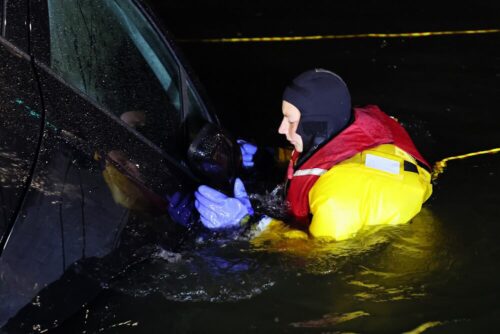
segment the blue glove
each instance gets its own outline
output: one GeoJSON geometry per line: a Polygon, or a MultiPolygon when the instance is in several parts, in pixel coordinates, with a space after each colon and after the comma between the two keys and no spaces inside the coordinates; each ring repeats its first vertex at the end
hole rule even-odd
{"type": "Polygon", "coordinates": [[[167,209],[170,216],[175,222],[179,223],[184,226],[188,226],[190,224],[192,216],[194,209],[192,197],[189,195],[182,196],[180,192],[176,192],[171,196],[165,196],[169,202],[167,209]]]}
{"type": "Polygon", "coordinates": [[[199,213],[202,224],[209,229],[217,229],[238,226],[239,222],[247,215],[252,215],[254,212],[242,181],[237,177],[234,187],[234,197],[229,197],[222,193],[214,189],[204,185],[200,186],[195,193],[195,206],[199,213]]]}
{"type": "Polygon", "coordinates": [[[254,163],[253,158],[255,154],[257,151],[257,146],[254,145],[244,140],[238,138],[237,142],[240,146],[241,154],[242,152],[243,167],[248,168],[254,167],[254,163]]]}

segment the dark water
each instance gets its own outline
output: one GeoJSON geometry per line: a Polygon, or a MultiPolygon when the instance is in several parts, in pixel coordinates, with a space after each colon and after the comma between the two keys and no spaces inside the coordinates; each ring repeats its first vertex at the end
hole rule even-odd
{"type": "MultiPolygon", "coordinates": [[[[498,332],[500,325],[500,244],[499,193],[500,154],[451,162],[434,185],[434,194],[417,217],[408,225],[366,231],[352,240],[336,243],[294,240],[280,240],[261,250],[239,240],[200,240],[192,249],[172,253],[154,244],[141,260],[129,266],[124,274],[112,281],[94,301],[60,327],[60,332],[91,333],[291,332],[296,333],[445,333],[498,332]]],[[[373,103],[400,120],[407,128],[423,154],[433,162],[445,157],[500,146],[500,59],[499,34],[408,39],[359,39],[277,44],[179,44],[204,84],[225,126],[239,136],[265,145],[281,143],[276,131],[280,117],[281,93],[286,83],[301,71],[314,67],[322,67],[338,72],[349,85],[355,104],[373,103]]],[[[205,37],[264,34],[269,36],[287,34],[385,32],[493,28],[498,11],[495,5],[478,3],[466,8],[455,4],[438,8],[414,5],[405,11],[386,2],[386,10],[369,1],[362,11],[345,5],[338,15],[335,6],[318,1],[304,9],[305,18],[291,8],[261,4],[245,7],[216,2],[201,15],[191,3],[166,6],[173,33],[179,37],[205,37]]]]}
{"type": "Polygon", "coordinates": [[[496,237],[500,232],[498,221],[498,196],[500,156],[453,163],[435,185],[435,194],[419,215],[409,225],[366,231],[350,241],[331,243],[297,240],[280,240],[262,249],[249,247],[246,242],[234,241],[203,242],[193,250],[171,253],[157,248],[154,255],[128,269],[124,276],[113,281],[107,290],[63,328],[65,332],[82,332],[87,329],[115,332],[153,333],[160,332],[314,332],[396,333],[409,332],[443,333],[495,332],[500,324],[498,282],[500,278],[498,267],[500,247],[496,237]]]}

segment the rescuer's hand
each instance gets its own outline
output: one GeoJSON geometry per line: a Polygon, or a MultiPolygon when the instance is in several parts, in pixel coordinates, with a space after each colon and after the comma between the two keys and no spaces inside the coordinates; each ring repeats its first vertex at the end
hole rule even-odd
{"type": "Polygon", "coordinates": [[[238,138],[237,142],[240,146],[241,151],[242,155],[243,165],[244,168],[250,168],[254,166],[254,156],[257,151],[257,146],[254,145],[244,140],[238,138]]]}
{"type": "Polygon", "coordinates": [[[166,196],[168,203],[167,210],[171,218],[176,222],[184,226],[188,226],[191,222],[191,218],[194,210],[193,204],[192,195],[184,195],[179,192],[177,192],[170,196],[166,196]]]}
{"type": "Polygon", "coordinates": [[[254,213],[248,196],[242,181],[238,178],[235,182],[234,189],[234,197],[229,197],[222,193],[214,189],[204,185],[200,186],[195,193],[195,206],[199,213],[202,224],[209,229],[216,229],[234,227],[239,225],[243,218],[254,213]]]}

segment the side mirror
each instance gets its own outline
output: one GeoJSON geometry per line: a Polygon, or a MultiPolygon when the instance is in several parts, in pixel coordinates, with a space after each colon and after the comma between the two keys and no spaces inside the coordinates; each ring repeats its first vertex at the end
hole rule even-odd
{"type": "Polygon", "coordinates": [[[230,137],[228,133],[216,125],[208,122],[199,132],[188,148],[188,161],[190,166],[195,173],[199,175],[206,184],[223,192],[232,195],[234,182],[238,170],[241,165],[241,152],[238,144],[230,137]]]}

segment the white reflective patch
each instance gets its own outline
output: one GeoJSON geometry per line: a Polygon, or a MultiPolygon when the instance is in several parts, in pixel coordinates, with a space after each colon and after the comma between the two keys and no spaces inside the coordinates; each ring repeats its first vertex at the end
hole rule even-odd
{"type": "Polygon", "coordinates": [[[366,154],[366,158],[365,163],[366,166],[372,168],[387,172],[393,174],[400,174],[400,163],[399,161],[386,158],[370,154],[366,154]]]}
{"type": "Polygon", "coordinates": [[[301,170],[296,171],[293,175],[294,177],[297,176],[302,176],[313,175],[320,176],[327,172],[327,170],[326,169],[314,168],[313,169],[309,169],[301,170]]]}

